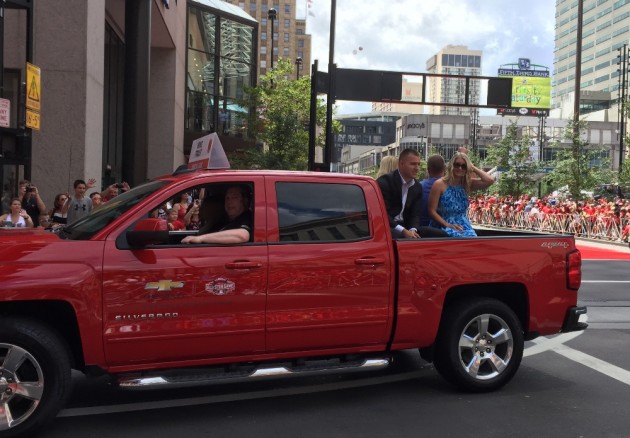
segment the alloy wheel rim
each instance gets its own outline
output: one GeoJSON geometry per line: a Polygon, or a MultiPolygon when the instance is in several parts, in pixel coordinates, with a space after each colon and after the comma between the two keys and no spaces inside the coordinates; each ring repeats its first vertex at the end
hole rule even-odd
{"type": "Polygon", "coordinates": [[[34,356],[24,349],[12,344],[0,343],[0,431],[8,430],[17,426],[27,420],[36,410],[42,398],[44,390],[44,380],[42,368],[34,356]]]}
{"type": "Polygon", "coordinates": [[[460,336],[458,348],[461,366],[470,377],[476,380],[490,380],[500,375],[507,369],[513,353],[514,341],[512,333],[507,323],[501,318],[496,315],[488,314],[482,314],[472,319],[466,326],[460,336]]]}

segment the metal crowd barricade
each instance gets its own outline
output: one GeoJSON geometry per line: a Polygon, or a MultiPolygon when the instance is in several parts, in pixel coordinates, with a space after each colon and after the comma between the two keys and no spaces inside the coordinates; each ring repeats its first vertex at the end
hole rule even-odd
{"type": "Polygon", "coordinates": [[[573,234],[578,237],[615,241],[622,241],[627,242],[630,234],[630,218],[623,218],[618,222],[610,215],[587,216],[576,214],[550,214],[539,212],[532,213],[521,211],[507,211],[485,208],[477,208],[469,212],[469,220],[474,224],[493,227],[554,233],[573,234]]]}

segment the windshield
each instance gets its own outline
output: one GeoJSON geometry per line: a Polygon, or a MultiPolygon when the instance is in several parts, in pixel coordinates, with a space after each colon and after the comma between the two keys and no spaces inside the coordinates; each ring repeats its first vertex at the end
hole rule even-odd
{"type": "Polygon", "coordinates": [[[168,181],[151,181],[133,188],[129,191],[117,196],[95,209],[88,215],[66,226],[60,233],[60,237],[73,240],[87,240],[141,201],[169,183],[168,181]]]}

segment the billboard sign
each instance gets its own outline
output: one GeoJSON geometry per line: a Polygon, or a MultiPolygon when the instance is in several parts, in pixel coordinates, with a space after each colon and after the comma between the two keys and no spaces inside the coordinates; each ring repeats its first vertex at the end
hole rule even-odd
{"type": "Polygon", "coordinates": [[[501,66],[498,71],[498,77],[512,77],[512,90],[511,109],[499,110],[498,114],[530,115],[539,116],[548,115],[548,111],[551,107],[551,80],[548,67],[532,64],[528,58],[520,58],[517,64],[505,64],[501,66]]]}

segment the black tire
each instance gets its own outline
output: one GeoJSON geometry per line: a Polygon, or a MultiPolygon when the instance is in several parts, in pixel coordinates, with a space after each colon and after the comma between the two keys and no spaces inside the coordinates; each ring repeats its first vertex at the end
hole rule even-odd
{"type": "Polygon", "coordinates": [[[448,381],[461,389],[471,392],[484,392],[496,390],[510,381],[518,369],[522,358],[524,346],[523,333],[519,319],[509,307],[498,300],[483,298],[464,301],[455,304],[446,309],[441,323],[435,348],[434,364],[439,373],[448,381]]]}
{"type": "Polygon", "coordinates": [[[35,321],[18,318],[2,316],[0,320],[0,437],[33,436],[37,430],[53,419],[65,403],[70,391],[71,381],[71,365],[67,347],[59,335],[47,327],[35,321]]]}

